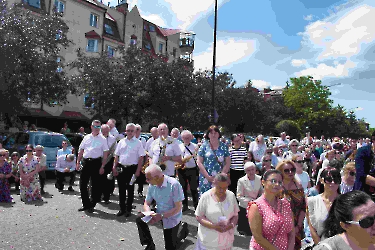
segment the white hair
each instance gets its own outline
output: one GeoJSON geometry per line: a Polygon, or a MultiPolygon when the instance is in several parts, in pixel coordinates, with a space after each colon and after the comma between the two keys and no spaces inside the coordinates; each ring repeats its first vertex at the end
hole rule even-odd
{"type": "Polygon", "coordinates": [[[187,134],[190,136],[192,136],[192,133],[188,130],[183,130],[181,133],[181,137],[187,134]]]}
{"type": "Polygon", "coordinates": [[[42,145],[38,145],[34,148],[36,149],[40,149],[44,150],[44,147],[42,145]]]}
{"type": "Polygon", "coordinates": [[[136,129],[142,130],[142,128],[140,124],[137,124],[135,125],[136,129]]]}
{"type": "Polygon", "coordinates": [[[160,123],[158,126],[158,130],[160,126],[165,126],[168,130],[168,127],[166,123],[160,123]]]}
{"type": "Polygon", "coordinates": [[[92,125],[97,124],[97,123],[101,124],[102,123],[98,120],[93,120],[91,124],[92,125]]]}
{"type": "Polygon", "coordinates": [[[103,129],[103,128],[107,128],[110,129],[110,126],[106,124],[104,124],[100,127],[103,129]]]}
{"type": "Polygon", "coordinates": [[[128,123],[126,126],[126,128],[131,127],[135,127],[137,126],[133,123],[128,123]]]}
{"type": "Polygon", "coordinates": [[[297,142],[298,146],[300,145],[298,140],[297,139],[293,139],[289,142],[288,146],[292,146],[290,145],[295,142],[296,144],[297,142]]]}
{"type": "Polygon", "coordinates": [[[177,133],[180,134],[180,132],[178,128],[172,128],[171,132],[175,131],[179,132],[177,133]]]}
{"type": "Polygon", "coordinates": [[[256,170],[256,165],[252,162],[246,162],[244,165],[244,170],[248,169],[246,168],[254,167],[256,170]]]}
{"type": "Polygon", "coordinates": [[[109,121],[112,121],[113,124],[116,124],[116,120],[114,118],[110,118],[109,121]]]}
{"type": "Polygon", "coordinates": [[[150,164],[145,170],[145,175],[149,173],[150,175],[151,173],[151,177],[159,176],[160,178],[163,175],[162,170],[159,165],[154,164],[150,164]]]}
{"type": "Polygon", "coordinates": [[[67,156],[66,157],[72,161],[75,159],[75,155],[73,154],[67,154],[67,156]]]}

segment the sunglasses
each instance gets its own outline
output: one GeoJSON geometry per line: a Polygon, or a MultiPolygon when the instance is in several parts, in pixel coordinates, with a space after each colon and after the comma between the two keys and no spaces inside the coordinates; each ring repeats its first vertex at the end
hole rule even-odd
{"type": "Polygon", "coordinates": [[[274,152],[270,151],[265,153],[269,154],[272,154],[274,152]]]}
{"type": "Polygon", "coordinates": [[[273,160],[263,160],[263,162],[271,162],[273,160]]]}
{"type": "Polygon", "coordinates": [[[346,221],[346,223],[359,225],[360,227],[365,229],[369,228],[373,226],[375,221],[375,216],[371,217],[367,217],[358,221],[346,221]]]}
{"type": "Polygon", "coordinates": [[[5,157],[7,155],[3,154],[0,154],[0,157],[5,157]]]}
{"type": "Polygon", "coordinates": [[[26,152],[33,152],[33,150],[26,150],[26,152]]]}
{"type": "Polygon", "coordinates": [[[93,128],[98,129],[102,128],[101,127],[101,125],[93,125],[93,128]]]}
{"type": "Polygon", "coordinates": [[[341,179],[340,177],[336,177],[328,176],[324,178],[324,182],[327,184],[328,183],[332,183],[339,184],[341,183],[341,179]]]}
{"type": "Polygon", "coordinates": [[[298,163],[300,164],[304,162],[303,160],[297,160],[293,162],[298,163]]]}
{"type": "Polygon", "coordinates": [[[351,176],[356,176],[356,172],[352,171],[350,171],[349,174],[351,176]]]}
{"type": "Polygon", "coordinates": [[[13,156],[10,157],[12,158],[19,157],[17,155],[13,155],[13,156]]]}
{"type": "Polygon", "coordinates": [[[269,180],[265,180],[268,181],[273,185],[276,185],[277,184],[281,186],[283,185],[283,182],[281,181],[277,181],[276,179],[273,179],[269,180]]]}
{"type": "Polygon", "coordinates": [[[290,169],[284,169],[283,171],[285,174],[294,173],[296,172],[296,168],[294,167],[290,169]]]}

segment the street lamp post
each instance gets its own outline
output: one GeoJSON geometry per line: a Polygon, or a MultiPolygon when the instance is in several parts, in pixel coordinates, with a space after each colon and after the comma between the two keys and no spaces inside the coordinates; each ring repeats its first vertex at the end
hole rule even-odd
{"type": "Polygon", "coordinates": [[[217,0],[215,0],[215,4],[214,23],[214,35],[213,54],[213,65],[212,72],[213,76],[212,83],[212,118],[215,125],[217,121],[216,122],[215,101],[215,88],[216,70],[216,40],[217,34],[216,36],[217,30],[217,0]]]}

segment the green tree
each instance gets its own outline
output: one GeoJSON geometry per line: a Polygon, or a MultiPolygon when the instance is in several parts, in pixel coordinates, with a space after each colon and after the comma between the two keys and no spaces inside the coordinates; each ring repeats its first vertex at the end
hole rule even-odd
{"type": "Polygon", "coordinates": [[[275,129],[276,129],[278,133],[284,132],[284,131],[293,138],[299,139],[301,136],[301,130],[299,126],[295,121],[291,120],[282,120],[276,124],[275,129]]]}

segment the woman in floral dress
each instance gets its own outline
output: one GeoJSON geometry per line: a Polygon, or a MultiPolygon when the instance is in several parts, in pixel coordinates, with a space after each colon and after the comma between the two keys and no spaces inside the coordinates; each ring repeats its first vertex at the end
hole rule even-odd
{"type": "Polygon", "coordinates": [[[198,152],[197,163],[200,171],[199,180],[199,196],[212,188],[212,183],[214,179],[214,176],[220,172],[227,173],[229,172],[231,161],[228,147],[225,143],[218,141],[221,136],[220,132],[217,126],[212,125],[209,128],[204,137],[205,141],[200,148],[198,152]]]}
{"type": "Polygon", "coordinates": [[[20,174],[21,179],[20,184],[20,192],[21,200],[25,202],[29,202],[35,200],[42,200],[40,191],[39,176],[38,174],[39,170],[39,163],[37,157],[33,155],[33,146],[29,144],[26,147],[26,154],[20,159],[18,163],[20,174]]]}
{"type": "Polygon", "coordinates": [[[11,174],[12,170],[11,166],[6,159],[6,152],[4,149],[0,149],[0,202],[12,202],[12,198],[10,194],[10,188],[8,180],[12,175],[11,174]]]}

